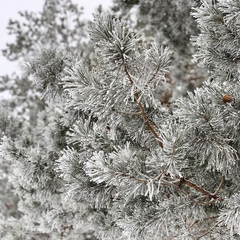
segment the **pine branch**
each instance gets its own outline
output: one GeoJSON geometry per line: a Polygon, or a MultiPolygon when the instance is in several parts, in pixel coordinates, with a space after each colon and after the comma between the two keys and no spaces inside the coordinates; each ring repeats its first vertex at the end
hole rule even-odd
{"type": "MultiPolygon", "coordinates": [[[[187,193],[181,189],[181,185],[184,185],[190,188],[192,188],[198,192],[204,194],[194,199],[190,199],[190,201],[192,201],[195,203],[205,205],[209,205],[213,203],[215,201],[222,201],[223,199],[217,196],[217,195],[222,187],[224,182],[225,177],[222,177],[222,179],[217,189],[213,194],[201,187],[195,184],[190,181],[183,178],[181,178],[177,180],[170,181],[162,178],[162,174],[154,178],[153,181],[156,185],[159,185],[159,181],[161,185],[170,186],[174,187],[178,192],[184,194],[182,195],[187,195],[187,193]],[[211,199],[208,201],[203,201],[207,199],[211,199]]],[[[134,176],[128,173],[122,173],[121,176],[124,177],[135,180],[135,181],[147,184],[148,180],[134,176]]]]}
{"type": "Polygon", "coordinates": [[[222,187],[224,183],[225,179],[225,177],[223,176],[219,185],[215,192],[213,194],[193,183],[183,178],[180,178],[180,183],[179,181],[180,186],[183,185],[187,186],[194,189],[199,192],[203,194],[203,196],[201,196],[195,199],[192,200],[197,203],[201,203],[205,205],[213,204],[212,203],[212,201],[223,201],[223,199],[218,196],[217,195],[222,187]],[[206,202],[202,201],[198,201],[202,199],[205,200],[205,199],[209,199],[211,200],[206,202]]]}
{"type": "MultiPolygon", "coordinates": [[[[203,195],[195,199],[191,200],[197,203],[202,203],[206,205],[207,204],[212,204],[212,200],[222,201],[223,199],[217,196],[224,183],[225,179],[225,177],[223,176],[220,183],[218,187],[214,193],[212,193],[199,186],[192,182],[182,177],[177,177],[179,176],[175,177],[180,180],[176,181],[176,180],[172,182],[168,181],[164,181],[166,186],[167,182],[170,184],[168,185],[176,185],[180,188],[177,190],[181,189],[181,185],[184,185],[190,188],[192,188],[198,192],[203,194],[203,195]],[[195,201],[200,199],[210,199],[210,201],[206,202],[205,202],[195,201]]],[[[154,178],[154,181],[159,181],[162,177],[163,179],[164,174],[161,174],[154,178]]],[[[169,177],[169,175],[165,173],[165,178],[166,177],[169,177]]],[[[164,173],[166,170],[169,166],[166,166],[165,171],[164,169],[164,173]]]]}
{"type": "MultiPolygon", "coordinates": [[[[142,118],[143,118],[144,122],[147,127],[151,132],[154,136],[158,143],[161,148],[163,148],[163,144],[159,137],[157,133],[154,129],[150,123],[150,120],[149,120],[144,108],[140,101],[139,92],[135,92],[134,95],[134,99],[138,106],[140,110],[142,118]]],[[[133,81],[129,72],[127,65],[126,66],[125,61],[122,54],[122,62],[124,66],[124,70],[131,84],[132,85],[133,85],[133,81]]]]}

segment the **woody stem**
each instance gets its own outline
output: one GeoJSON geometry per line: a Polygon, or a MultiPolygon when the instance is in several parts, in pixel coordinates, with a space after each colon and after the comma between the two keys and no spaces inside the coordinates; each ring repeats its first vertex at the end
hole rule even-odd
{"type": "MultiPolygon", "coordinates": [[[[140,114],[143,119],[145,124],[147,127],[151,132],[155,138],[157,140],[160,147],[163,148],[163,144],[159,137],[157,133],[154,129],[150,123],[149,119],[148,118],[144,108],[142,104],[139,99],[139,92],[135,92],[134,95],[134,99],[138,106],[140,110],[140,114]]],[[[131,84],[132,85],[133,85],[133,81],[130,75],[126,64],[124,64],[124,70],[131,84]]]]}

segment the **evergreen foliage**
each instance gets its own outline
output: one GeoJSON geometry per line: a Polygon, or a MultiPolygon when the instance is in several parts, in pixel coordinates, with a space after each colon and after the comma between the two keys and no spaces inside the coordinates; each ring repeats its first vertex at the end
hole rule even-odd
{"type": "MultiPolygon", "coordinates": [[[[106,240],[119,239],[139,240],[164,239],[240,239],[239,209],[240,205],[239,178],[240,134],[239,69],[239,38],[240,4],[238,0],[203,0],[194,4],[193,15],[196,19],[200,33],[192,39],[194,45],[189,53],[180,51],[190,40],[172,42],[169,47],[151,41],[140,31],[131,27],[126,19],[121,19],[107,12],[95,14],[95,20],[89,24],[89,32],[95,55],[91,61],[61,50],[45,50],[39,55],[28,62],[28,71],[33,77],[43,97],[47,97],[45,109],[38,114],[37,121],[34,129],[27,121],[16,119],[10,125],[5,112],[0,119],[2,141],[0,147],[1,165],[8,161],[12,165],[6,172],[15,192],[19,198],[18,209],[21,213],[10,218],[1,215],[1,239],[21,239],[27,236],[37,239],[79,239],[83,232],[90,231],[98,238],[106,240]],[[176,61],[181,54],[189,61],[193,58],[202,66],[196,72],[202,74],[202,68],[208,69],[208,75],[201,87],[188,92],[186,96],[170,98],[164,103],[163,98],[166,94],[177,90],[169,79],[171,74],[176,77],[178,72],[188,70],[179,66],[176,61]]],[[[185,26],[180,30],[173,25],[174,16],[181,14],[185,6],[182,1],[172,1],[181,11],[161,20],[168,23],[174,36],[189,28],[185,26]]],[[[151,7],[152,1],[126,1],[123,6],[138,4],[147,4],[151,7]]],[[[164,37],[168,42],[172,38],[168,35],[164,37]]],[[[187,4],[192,7],[194,2],[187,4]]]]}
{"type": "Polygon", "coordinates": [[[198,67],[195,61],[193,63],[193,55],[197,50],[193,45],[191,39],[192,36],[196,36],[199,32],[196,21],[195,20],[191,13],[193,7],[198,7],[200,3],[195,0],[188,1],[182,0],[154,0],[150,1],[146,0],[130,1],[113,0],[114,4],[112,8],[115,14],[121,18],[126,20],[147,42],[155,42],[159,47],[163,46],[168,47],[172,50],[170,71],[166,77],[166,86],[168,89],[162,96],[161,101],[164,103],[175,101],[178,96],[186,95],[186,91],[193,90],[202,85],[203,80],[207,79],[207,69],[198,67]]]}

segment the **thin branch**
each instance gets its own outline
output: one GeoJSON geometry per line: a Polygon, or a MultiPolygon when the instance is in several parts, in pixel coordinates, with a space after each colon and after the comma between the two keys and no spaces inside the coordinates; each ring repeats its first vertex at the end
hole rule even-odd
{"type": "Polygon", "coordinates": [[[190,187],[203,194],[207,196],[213,196],[212,193],[211,193],[195,184],[183,178],[180,178],[179,184],[182,185],[184,185],[190,187]]]}
{"type": "Polygon", "coordinates": [[[199,204],[209,205],[213,203],[213,201],[223,201],[223,199],[217,196],[217,195],[222,187],[224,183],[225,179],[224,175],[218,187],[214,193],[211,193],[195,184],[183,178],[180,178],[179,184],[180,186],[183,185],[190,187],[203,194],[203,196],[199,196],[198,198],[190,200],[192,201],[199,204]],[[210,201],[203,201],[207,199],[210,199],[210,201]],[[200,201],[198,201],[202,199],[204,200],[200,201]]]}
{"type": "Polygon", "coordinates": [[[186,193],[183,189],[179,188],[181,187],[177,185],[174,181],[172,182],[167,181],[163,179],[161,179],[161,183],[164,187],[164,184],[166,186],[170,186],[174,188],[180,193],[181,193],[185,196],[188,197],[187,191],[186,193]]]}
{"type": "Polygon", "coordinates": [[[214,219],[218,218],[217,214],[216,216],[207,217],[200,220],[198,219],[193,222],[189,227],[190,228],[191,228],[196,224],[201,221],[205,221],[214,219]]]}
{"type": "MultiPolygon", "coordinates": [[[[162,177],[163,175],[161,174],[159,175],[153,179],[153,183],[154,182],[158,184],[160,179],[161,185],[170,186],[174,187],[175,188],[180,192],[185,195],[189,195],[186,192],[181,189],[181,185],[184,185],[194,189],[199,192],[203,194],[203,195],[198,197],[194,199],[190,199],[190,201],[191,201],[198,204],[206,205],[210,205],[215,201],[222,201],[222,199],[216,196],[217,194],[220,190],[222,186],[224,181],[224,177],[223,177],[221,182],[214,194],[211,193],[195,184],[183,178],[179,178],[181,179],[177,181],[168,181],[163,179],[162,177]],[[211,199],[208,201],[203,201],[207,199],[211,199]]],[[[131,175],[128,173],[123,173],[119,175],[123,177],[127,177],[136,181],[141,182],[146,184],[148,181],[145,179],[141,178],[131,175]]]]}
{"type": "Polygon", "coordinates": [[[207,195],[201,196],[194,199],[190,199],[191,202],[202,205],[207,206],[208,204],[208,206],[213,204],[214,201],[217,201],[212,198],[208,201],[203,201],[210,198],[211,197],[207,195]],[[201,202],[200,199],[203,199],[201,202]]]}
{"type": "Polygon", "coordinates": [[[212,227],[210,229],[199,236],[198,235],[197,239],[198,240],[206,235],[210,232],[222,222],[223,221],[220,221],[218,222],[212,227]]]}
{"type": "Polygon", "coordinates": [[[136,102],[140,109],[142,118],[143,118],[144,122],[148,128],[152,133],[158,142],[159,146],[162,148],[163,148],[163,144],[155,130],[153,129],[152,125],[151,125],[146,113],[143,106],[139,100],[139,95],[136,91],[135,96],[136,102]]]}
{"type": "MultiPolygon", "coordinates": [[[[157,140],[160,147],[163,148],[163,144],[158,135],[151,125],[144,108],[140,101],[139,100],[139,94],[140,93],[136,92],[134,94],[134,99],[138,106],[141,112],[141,115],[144,121],[144,122],[149,130],[151,131],[155,138],[157,140]]],[[[124,70],[131,84],[132,85],[133,85],[133,81],[130,75],[126,64],[125,63],[124,59],[122,59],[124,66],[124,70]]]]}
{"type": "Polygon", "coordinates": [[[216,196],[219,192],[223,185],[225,181],[225,176],[222,176],[221,182],[220,183],[218,187],[214,193],[215,194],[212,194],[216,196]]]}
{"type": "Polygon", "coordinates": [[[114,108],[111,109],[116,112],[121,114],[133,116],[137,116],[141,115],[141,112],[125,112],[119,111],[114,108]]]}
{"type": "Polygon", "coordinates": [[[147,180],[146,179],[142,179],[129,174],[130,173],[121,173],[120,176],[125,177],[132,179],[134,179],[136,181],[144,183],[147,183],[147,180]]]}
{"type": "Polygon", "coordinates": [[[160,69],[160,64],[158,64],[158,65],[155,72],[151,78],[147,81],[147,83],[151,83],[156,76],[160,69]]]}

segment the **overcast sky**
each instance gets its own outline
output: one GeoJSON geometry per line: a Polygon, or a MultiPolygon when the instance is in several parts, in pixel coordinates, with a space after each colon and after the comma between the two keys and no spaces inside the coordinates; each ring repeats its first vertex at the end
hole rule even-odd
{"type": "MultiPolygon", "coordinates": [[[[11,37],[7,35],[7,31],[6,27],[10,18],[14,20],[19,18],[18,12],[27,10],[37,12],[41,11],[43,6],[44,0],[9,0],[3,1],[5,0],[0,0],[0,49],[4,49],[7,42],[11,41],[11,37]]],[[[85,12],[85,16],[90,19],[92,19],[92,13],[100,3],[105,9],[111,5],[112,0],[74,0],[72,1],[79,4],[79,6],[84,6],[85,12]]],[[[11,74],[14,70],[19,71],[18,63],[14,63],[7,61],[0,52],[0,75],[11,74]]]]}

